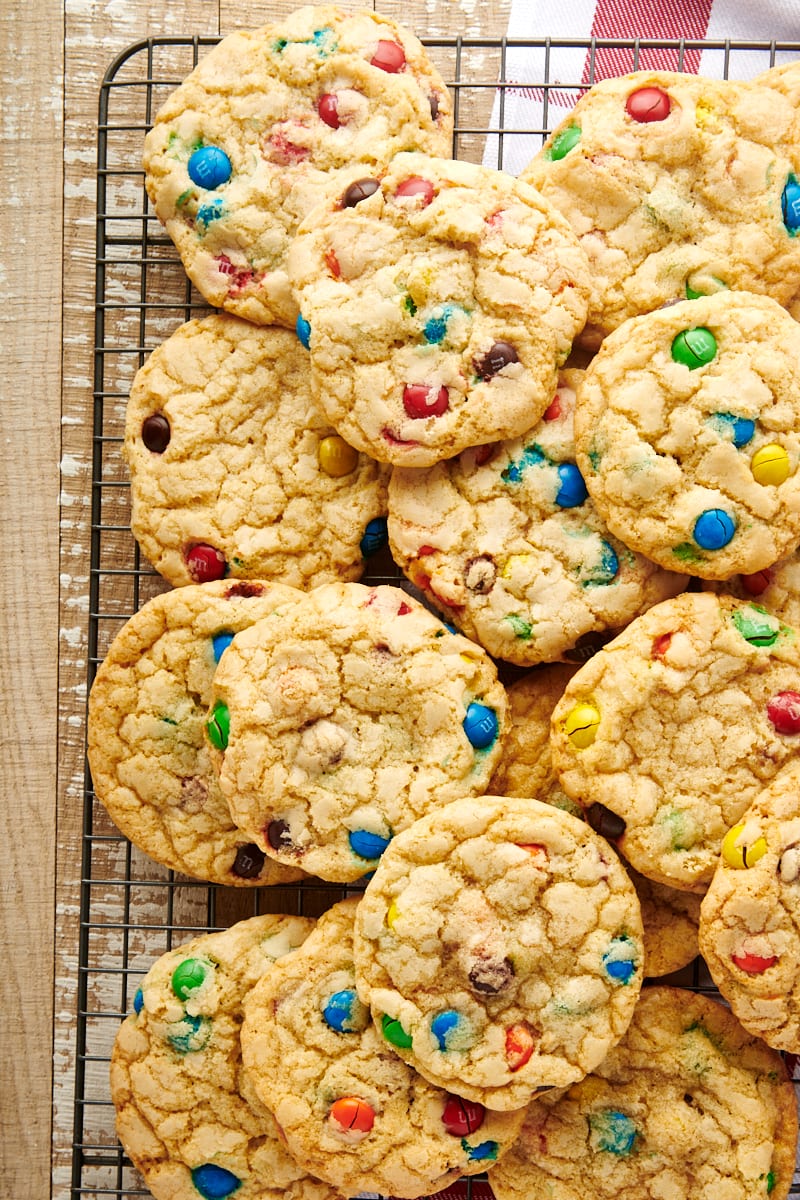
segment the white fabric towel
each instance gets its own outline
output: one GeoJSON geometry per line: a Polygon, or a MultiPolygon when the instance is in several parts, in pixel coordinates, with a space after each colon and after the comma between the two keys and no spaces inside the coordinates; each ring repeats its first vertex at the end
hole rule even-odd
{"type": "Polygon", "coordinates": [[[544,132],[553,128],[570,110],[585,87],[600,79],[623,74],[636,68],[678,70],[720,78],[748,79],[777,63],[800,58],[800,0],[567,0],[512,0],[507,33],[510,39],[526,39],[536,45],[506,48],[505,87],[496,92],[490,128],[505,132],[488,135],[483,162],[517,175],[541,147],[544,132]],[[679,39],[759,43],[751,48],[686,48],[681,55],[675,46],[658,48],[650,45],[656,39],[679,39]],[[589,47],[591,39],[643,39],[636,62],[633,47],[589,47]],[[770,42],[790,44],[791,49],[776,48],[773,54],[770,42]],[[579,38],[584,44],[570,47],[562,43],[579,38]]]}

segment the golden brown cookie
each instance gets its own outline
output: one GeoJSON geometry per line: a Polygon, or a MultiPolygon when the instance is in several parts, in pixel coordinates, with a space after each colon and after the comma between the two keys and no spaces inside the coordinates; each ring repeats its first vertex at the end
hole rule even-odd
{"type": "Polygon", "coordinates": [[[303,596],[293,588],[253,580],[200,583],[157,595],[122,625],[97,672],[88,700],[88,754],[95,794],[123,834],[155,860],[179,872],[226,885],[255,886],[297,880],[303,873],[294,866],[277,865],[250,837],[235,826],[214,772],[203,732],[213,675],[235,633],[279,608],[290,606],[303,596]]]}
{"type": "Polygon", "coordinates": [[[642,993],[625,1036],[593,1072],[562,1095],[532,1101],[518,1144],[488,1175],[497,1200],[528,1200],[533,1196],[561,1200],[666,1200],[714,1200],[723,1196],[743,1200],[785,1200],[792,1182],[797,1132],[796,1098],[781,1057],[743,1029],[729,1011],[710,997],[665,987],[651,987],[642,993]]]}
{"type": "Polygon", "coordinates": [[[144,148],[146,186],[157,215],[177,247],[190,278],[207,301],[256,323],[294,324],[298,312],[286,275],[286,253],[298,224],[337,174],[343,187],[352,179],[384,167],[398,151],[414,149],[444,155],[451,153],[453,121],[450,94],[424,48],[409,29],[365,7],[349,12],[335,5],[308,5],[259,29],[233,32],[212,49],[158,111],[144,148]]]}
{"type": "Polygon", "coordinates": [[[641,988],[643,952],[640,908],[634,889],[612,849],[588,825],[565,812],[532,799],[486,796],[456,801],[419,820],[391,843],[366,888],[356,916],[355,963],[358,993],[401,1056],[434,1083],[487,1107],[505,1110],[523,1107],[540,1088],[564,1087],[591,1071],[623,1034],[641,988]]]}

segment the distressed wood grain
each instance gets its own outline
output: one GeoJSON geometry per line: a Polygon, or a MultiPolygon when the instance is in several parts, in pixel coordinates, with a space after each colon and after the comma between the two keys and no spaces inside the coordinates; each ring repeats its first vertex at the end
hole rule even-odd
{"type": "Polygon", "coordinates": [[[0,1169],[4,1195],[46,1196],[49,1184],[53,929],[56,807],[56,733],[58,549],[58,487],[61,327],[61,87],[63,40],[59,4],[51,0],[33,6],[3,6],[0,10],[0,35],[5,52],[0,60],[1,123],[0,172],[5,182],[0,218],[0,333],[6,360],[3,389],[4,429],[0,491],[3,519],[0,529],[0,621],[4,643],[2,717],[4,736],[4,846],[0,869],[0,933],[4,954],[0,993],[4,1089],[0,1169]]]}

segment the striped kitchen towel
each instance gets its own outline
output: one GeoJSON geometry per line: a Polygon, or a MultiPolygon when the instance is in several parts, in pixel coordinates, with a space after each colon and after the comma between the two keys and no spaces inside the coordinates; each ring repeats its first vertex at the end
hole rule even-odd
{"type": "Polygon", "coordinates": [[[749,79],[775,63],[800,58],[800,0],[600,0],[512,0],[507,32],[509,39],[524,39],[536,43],[528,47],[507,46],[502,88],[495,95],[490,129],[504,132],[488,136],[483,162],[517,175],[542,145],[543,136],[567,114],[583,91],[594,82],[638,69],[678,70],[715,77],[749,79]],[[652,46],[653,41],[681,39],[714,43],[737,42],[757,43],[747,48],[718,46],[652,46]],[[591,46],[590,39],[643,39],[638,51],[632,46],[591,46]],[[774,49],[769,42],[788,44],[789,49],[774,49]]]}

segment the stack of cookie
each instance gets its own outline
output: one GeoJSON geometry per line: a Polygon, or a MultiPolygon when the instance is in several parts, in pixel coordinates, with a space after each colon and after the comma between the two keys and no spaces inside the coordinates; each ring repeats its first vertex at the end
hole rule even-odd
{"type": "Polygon", "coordinates": [[[220,43],[163,106],[145,143],[146,186],[195,286],[221,312],[181,327],[142,367],[131,390],[125,436],[135,537],[173,589],[151,601],[118,633],[89,698],[89,756],[96,792],[124,834],[165,866],[216,883],[251,887],[315,876],[361,889],[317,923],[262,917],[172,952],[151,969],[117,1040],[111,1079],[121,1141],[157,1197],[332,1197],[362,1190],[415,1198],[488,1167],[499,1200],[529,1195],[621,1197],[785,1197],[791,1182],[796,1134],[795,1099],[777,1050],[798,1052],[799,862],[800,647],[793,573],[800,522],[800,149],[794,103],[800,72],[781,69],[746,85],[646,72],[592,87],[520,178],[451,159],[452,107],[446,86],[412,33],[384,17],[322,5],[220,43]],[[742,1024],[712,1000],[641,981],[677,970],[698,953],[742,1024]],[[385,541],[409,582],[403,589],[356,582],[385,541]],[[532,670],[505,691],[506,663],[532,670]]]}
{"type": "Polygon", "coordinates": [[[588,1178],[597,1197],[707,1194],[786,1197],[791,1182],[798,1123],[794,1091],[780,1056],[713,999],[664,986],[641,993],[642,941],[636,893],[607,844],[582,821],[536,800],[498,797],[449,803],[395,838],[362,896],[337,903],[315,924],[302,918],[258,917],[165,954],[149,971],[116,1038],[110,1075],[120,1139],[156,1197],[276,1199],[281,1192],[314,1200],[363,1192],[414,1198],[438,1191],[459,1177],[486,1171],[499,1200],[544,1190],[557,1197],[576,1197],[588,1178]]]}

